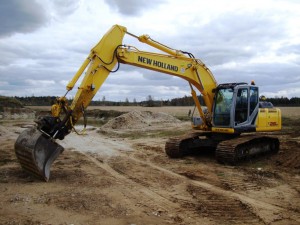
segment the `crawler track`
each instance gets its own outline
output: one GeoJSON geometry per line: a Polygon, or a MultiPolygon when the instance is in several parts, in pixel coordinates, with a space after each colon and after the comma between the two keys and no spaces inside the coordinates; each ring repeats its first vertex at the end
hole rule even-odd
{"type": "Polygon", "coordinates": [[[247,134],[242,136],[212,136],[208,133],[202,132],[204,133],[194,133],[187,135],[179,137],[172,138],[168,140],[165,146],[165,151],[167,155],[171,158],[179,158],[188,155],[194,151],[198,151],[202,149],[210,148],[213,152],[215,149],[216,159],[222,163],[235,164],[246,159],[259,155],[263,153],[277,153],[279,149],[279,142],[278,138],[269,136],[247,134]]]}
{"type": "Polygon", "coordinates": [[[193,144],[195,140],[199,139],[199,136],[202,136],[201,133],[190,133],[192,134],[187,134],[182,136],[170,138],[166,143],[165,146],[165,151],[167,155],[171,158],[179,158],[183,157],[187,155],[191,152],[194,147],[195,149],[195,144],[193,144]]]}
{"type": "Polygon", "coordinates": [[[271,137],[267,136],[247,135],[241,137],[228,140],[220,142],[217,147],[216,152],[216,158],[219,162],[226,163],[235,164],[246,159],[265,153],[277,153],[279,149],[279,142],[278,138],[271,137]]]}

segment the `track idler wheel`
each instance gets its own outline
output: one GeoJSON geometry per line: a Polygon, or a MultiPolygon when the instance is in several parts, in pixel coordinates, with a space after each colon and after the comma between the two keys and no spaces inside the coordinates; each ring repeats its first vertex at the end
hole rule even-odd
{"type": "Polygon", "coordinates": [[[165,147],[165,151],[169,158],[181,158],[188,155],[190,153],[190,149],[188,147],[189,142],[192,141],[192,138],[187,138],[183,139],[179,138],[171,138],[166,142],[165,147]]]}
{"type": "Polygon", "coordinates": [[[48,181],[50,176],[50,168],[55,159],[63,152],[64,148],[55,142],[50,139],[45,137],[40,131],[35,128],[31,128],[23,131],[19,136],[15,143],[15,152],[18,159],[23,169],[27,172],[43,180],[48,181]]]}

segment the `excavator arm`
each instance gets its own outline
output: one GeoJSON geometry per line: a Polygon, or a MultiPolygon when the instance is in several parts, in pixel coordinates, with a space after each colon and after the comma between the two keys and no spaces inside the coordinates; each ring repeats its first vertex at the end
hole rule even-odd
{"type": "Polygon", "coordinates": [[[215,79],[210,71],[201,60],[195,58],[191,53],[175,50],[151,39],[148,35],[137,36],[129,33],[125,27],[119,25],[115,25],[106,33],[96,46],[91,49],[90,53],[67,86],[67,93],[62,97],[58,98],[56,103],[52,107],[52,116],[47,116],[37,121],[37,128],[26,130],[20,134],[15,144],[15,149],[16,155],[23,169],[47,181],[50,175],[50,166],[63,150],[61,146],[55,142],[55,139],[62,139],[70,133],[76,123],[85,113],[86,109],[95,95],[101,87],[110,73],[115,72],[119,69],[120,64],[126,64],[164,73],[168,75],[179,77],[187,81],[191,89],[191,93],[203,122],[200,128],[203,130],[211,130],[211,117],[204,114],[196,93],[197,89],[202,95],[209,114],[211,115],[212,111],[214,95],[214,90],[217,86],[215,79]],[[123,39],[126,34],[138,39],[139,41],[151,46],[163,52],[163,54],[143,51],[139,51],[137,48],[123,44],[123,39]],[[67,103],[66,96],[68,92],[72,90],[79,79],[85,73],[84,77],[70,106],[67,103]]]}
{"type": "Polygon", "coordinates": [[[202,62],[198,60],[193,58],[189,58],[183,55],[181,56],[176,56],[153,53],[150,52],[140,51],[134,47],[126,46],[124,47],[120,47],[117,51],[119,62],[163,73],[173,76],[176,76],[185,80],[189,83],[193,97],[200,115],[206,126],[205,129],[208,129],[208,125],[210,122],[205,118],[199,101],[196,95],[195,87],[202,95],[205,103],[210,114],[212,111],[213,99],[214,95],[213,91],[216,86],[216,82],[210,71],[202,62]]]}
{"type": "Polygon", "coordinates": [[[115,25],[105,34],[101,40],[91,51],[89,55],[73,78],[66,87],[68,91],[72,89],[87,67],[88,68],[70,108],[72,112],[74,123],[82,116],[83,109],[87,107],[92,99],[111,72],[115,72],[119,69],[120,63],[126,64],[156,71],[184,79],[189,83],[194,100],[203,122],[204,129],[209,129],[210,121],[205,117],[193,86],[202,94],[204,101],[210,114],[212,110],[214,93],[213,92],[217,85],[215,80],[209,69],[199,59],[195,59],[192,54],[172,49],[151,39],[148,35],[136,36],[128,32],[126,28],[119,25],[115,25]],[[126,45],[123,45],[122,41],[125,34],[135,37],[140,41],[166,53],[167,54],[160,54],[151,52],[141,51],[134,47],[126,45]],[[186,53],[189,57],[185,55],[186,53]]]}

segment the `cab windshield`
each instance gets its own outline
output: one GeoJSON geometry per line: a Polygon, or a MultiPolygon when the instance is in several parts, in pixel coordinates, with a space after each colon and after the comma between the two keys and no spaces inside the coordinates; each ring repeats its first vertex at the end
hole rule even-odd
{"type": "Polygon", "coordinates": [[[217,93],[216,94],[216,99],[214,108],[213,121],[214,125],[217,126],[226,126],[226,127],[230,126],[230,117],[231,109],[233,94],[233,89],[229,88],[227,89],[219,89],[217,93]]]}

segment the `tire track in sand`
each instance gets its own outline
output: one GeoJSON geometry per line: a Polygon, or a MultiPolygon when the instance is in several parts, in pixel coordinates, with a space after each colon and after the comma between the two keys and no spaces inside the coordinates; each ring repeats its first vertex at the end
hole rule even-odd
{"type": "MultiPolygon", "coordinates": [[[[248,225],[252,219],[254,225],[259,221],[256,220],[258,218],[266,223],[269,223],[275,220],[279,220],[286,217],[289,217],[293,220],[300,222],[300,217],[299,213],[290,213],[290,209],[270,203],[257,199],[252,198],[248,196],[229,190],[225,190],[217,186],[210,184],[206,182],[195,180],[190,179],[185,176],[175,173],[169,170],[162,167],[156,165],[148,161],[144,161],[137,159],[132,156],[129,156],[123,152],[119,152],[121,156],[144,166],[145,170],[147,166],[153,168],[166,174],[172,177],[180,180],[184,183],[190,184],[196,187],[203,189],[202,193],[207,194],[207,192],[223,197],[218,197],[214,204],[215,204],[216,208],[222,208],[223,205],[225,209],[227,205],[226,202],[230,201],[233,208],[242,208],[235,206],[241,203],[244,208],[251,212],[247,214],[241,212],[239,218],[245,221],[248,225]],[[234,203],[232,203],[232,200],[238,200],[234,203]],[[228,200],[226,201],[224,200],[224,196],[228,200]],[[246,215],[245,219],[243,217],[246,215]],[[255,219],[255,214],[257,218],[255,219]]],[[[173,199],[174,195],[170,196],[166,193],[164,193],[163,199],[173,199]]],[[[109,164],[107,166],[116,173],[120,173],[112,168],[109,164]]],[[[220,211],[219,215],[221,216],[225,212],[220,211]]],[[[139,182],[144,188],[146,184],[139,182]]],[[[137,183],[137,179],[134,179],[135,183],[137,183]]],[[[150,186],[145,188],[148,189],[149,191],[150,186]]],[[[178,192],[178,196],[182,195],[178,192]]],[[[133,177],[130,174],[129,177],[133,177]]]]}
{"type": "MultiPolygon", "coordinates": [[[[226,204],[224,198],[232,200],[237,200],[236,204],[242,203],[249,212],[248,217],[254,222],[252,223],[258,222],[257,218],[261,219],[265,223],[269,223],[273,221],[284,217],[284,215],[289,215],[294,221],[300,222],[300,218],[299,213],[290,214],[288,209],[283,207],[252,198],[239,193],[234,192],[230,190],[225,190],[221,188],[203,181],[193,180],[164,168],[156,165],[150,162],[140,160],[128,155],[124,151],[113,148],[114,151],[118,152],[118,155],[123,157],[145,167],[145,174],[147,174],[146,166],[147,167],[158,170],[171,177],[179,180],[184,183],[189,184],[202,189],[202,194],[212,193],[215,195],[224,197],[217,197],[218,200],[213,205],[222,205],[226,208],[226,204]],[[251,219],[251,214],[253,212],[253,218],[251,219]]],[[[152,187],[149,184],[141,182],[141,179],[133,179],[134,175],[133,175],[116,170],[106,163],[98,160],[98,159],[86,152],[79,151],[91,160],[96,165],[109,173],[118,180],[121,180],[135,190],[130,192],[130,195],[132,195],[137,199],[143,196],[147,196],[148,199],[152,199],[154,203],[153,207],[157,204],[166,211],[171,212],[183,212],[188,214],[192,213],[189,210],[183,209],[183,205],[176,201],[180,200],[180,193],[177,193],[175,200],[174,194],[160,191],[152,187]]],[[[107,140],[98,136],[96,141],[91,145],[95,145],[94,147],[105,144],[107,140]]],[[[245,223],[249,223],[249,218],[245,221],[245,223]]],[[[222,216],[222,212],[220,212],[220,216],[222,216]]],[[[193,214],[189,217],[192,218],[193,214]]]]}
{"type": "Polygon", "coordinates": [[[244,224],[264,224],[263,220],[252,211],[252,208],[242,203],[243,202],[231,196],[215,193],[214,190],[210,190],[211,186],[203,188],[198,182],[194,182],[183,176],[177,174],[165,169],[152,164],[143,162],[134,158],[124,155],[128,160],[132,160],[142,165],[154,168],[173,177],[179,178],[187,186],[188,190],[183,193],[178,192],[176,193],[171,193],[157,189],[154,187],[149,185],[134,177],[136,175],[131,175],[125,172],[114,169],[108,164],[97,159],[95,155],[94,156],[87,153],[82,153],[99,167],[111,174],[113,177],[134,188],[130,194],[139,199],[143,196],[149,198],[157,209],[157,203],[160,209],[161,208],[167,212],[177,213],[175,214],[181,218],[188,218],[192,224],[198,220],[200,215],[206,218],[211,218],[224,224],[224,220],[226,220],[228,224],[240,224],[241,222],[244,224]],[[204,204],[205,209],[204,211],[198,208],[204,204]],[[190,191],[191,188],[197,192],[197,199],[194,195],[195,191],[190,191]],[[209,197],[203,200],[203,196],[209,197]]]}
{"type": "MultiPolygon", "coordinates": [[[[140,164],[154,168],[167,174],[199,188],[203,189],[202,193],[208,192],[213,193],[219,196],[228,197],[226,198],[231,199],[237,200],[240,202],[250,210],[258,217],[264,221],[264,223],[269,223],[275,220],[279,220],[286,217],[296,221],[300,223],[300,214],[295,212],[296,211],[290,212],[290,207],[283,207],[257,199],[252,198],[242,194],[229,190],[221,189],[223,188],[208,183],[203,181],[193,180],[183,175],[178,174],[162,167],[156,165],[148,161],[143,161],[127,155],[120,153],[124,156],[140,164]]],[[[220,204],[226,206],[226,201],[220,199],[220,204]]],[[[222,214],[220,212],[220,217],[222,214]]]]}
{"type": "Polygon", "coordinates": [[[109,165],[101,160],[97,159],[94,154],[92,155],[88,153],[80,152],[98,167],[104,170],[114,177],[116,180],[121,181],[124,185],[124,189],[131,189],[126,192],[130,199],[134,198],[135,199],[140,202],[145,197],[144,201],[147,206],[151,208],[156,212],[158,208],[157,216],[160,212],[167,213],[172,216],[174,220],[183,220],[180,218],[184,218],[184,221],[188,224],[198,224],[198,219],[191,213],[187,211],[183,211],[180,204],[176,203],[162,195],[152,190],[140,183],[127,177],[126,175],[119,172],[114,169],[109,165]]]}

